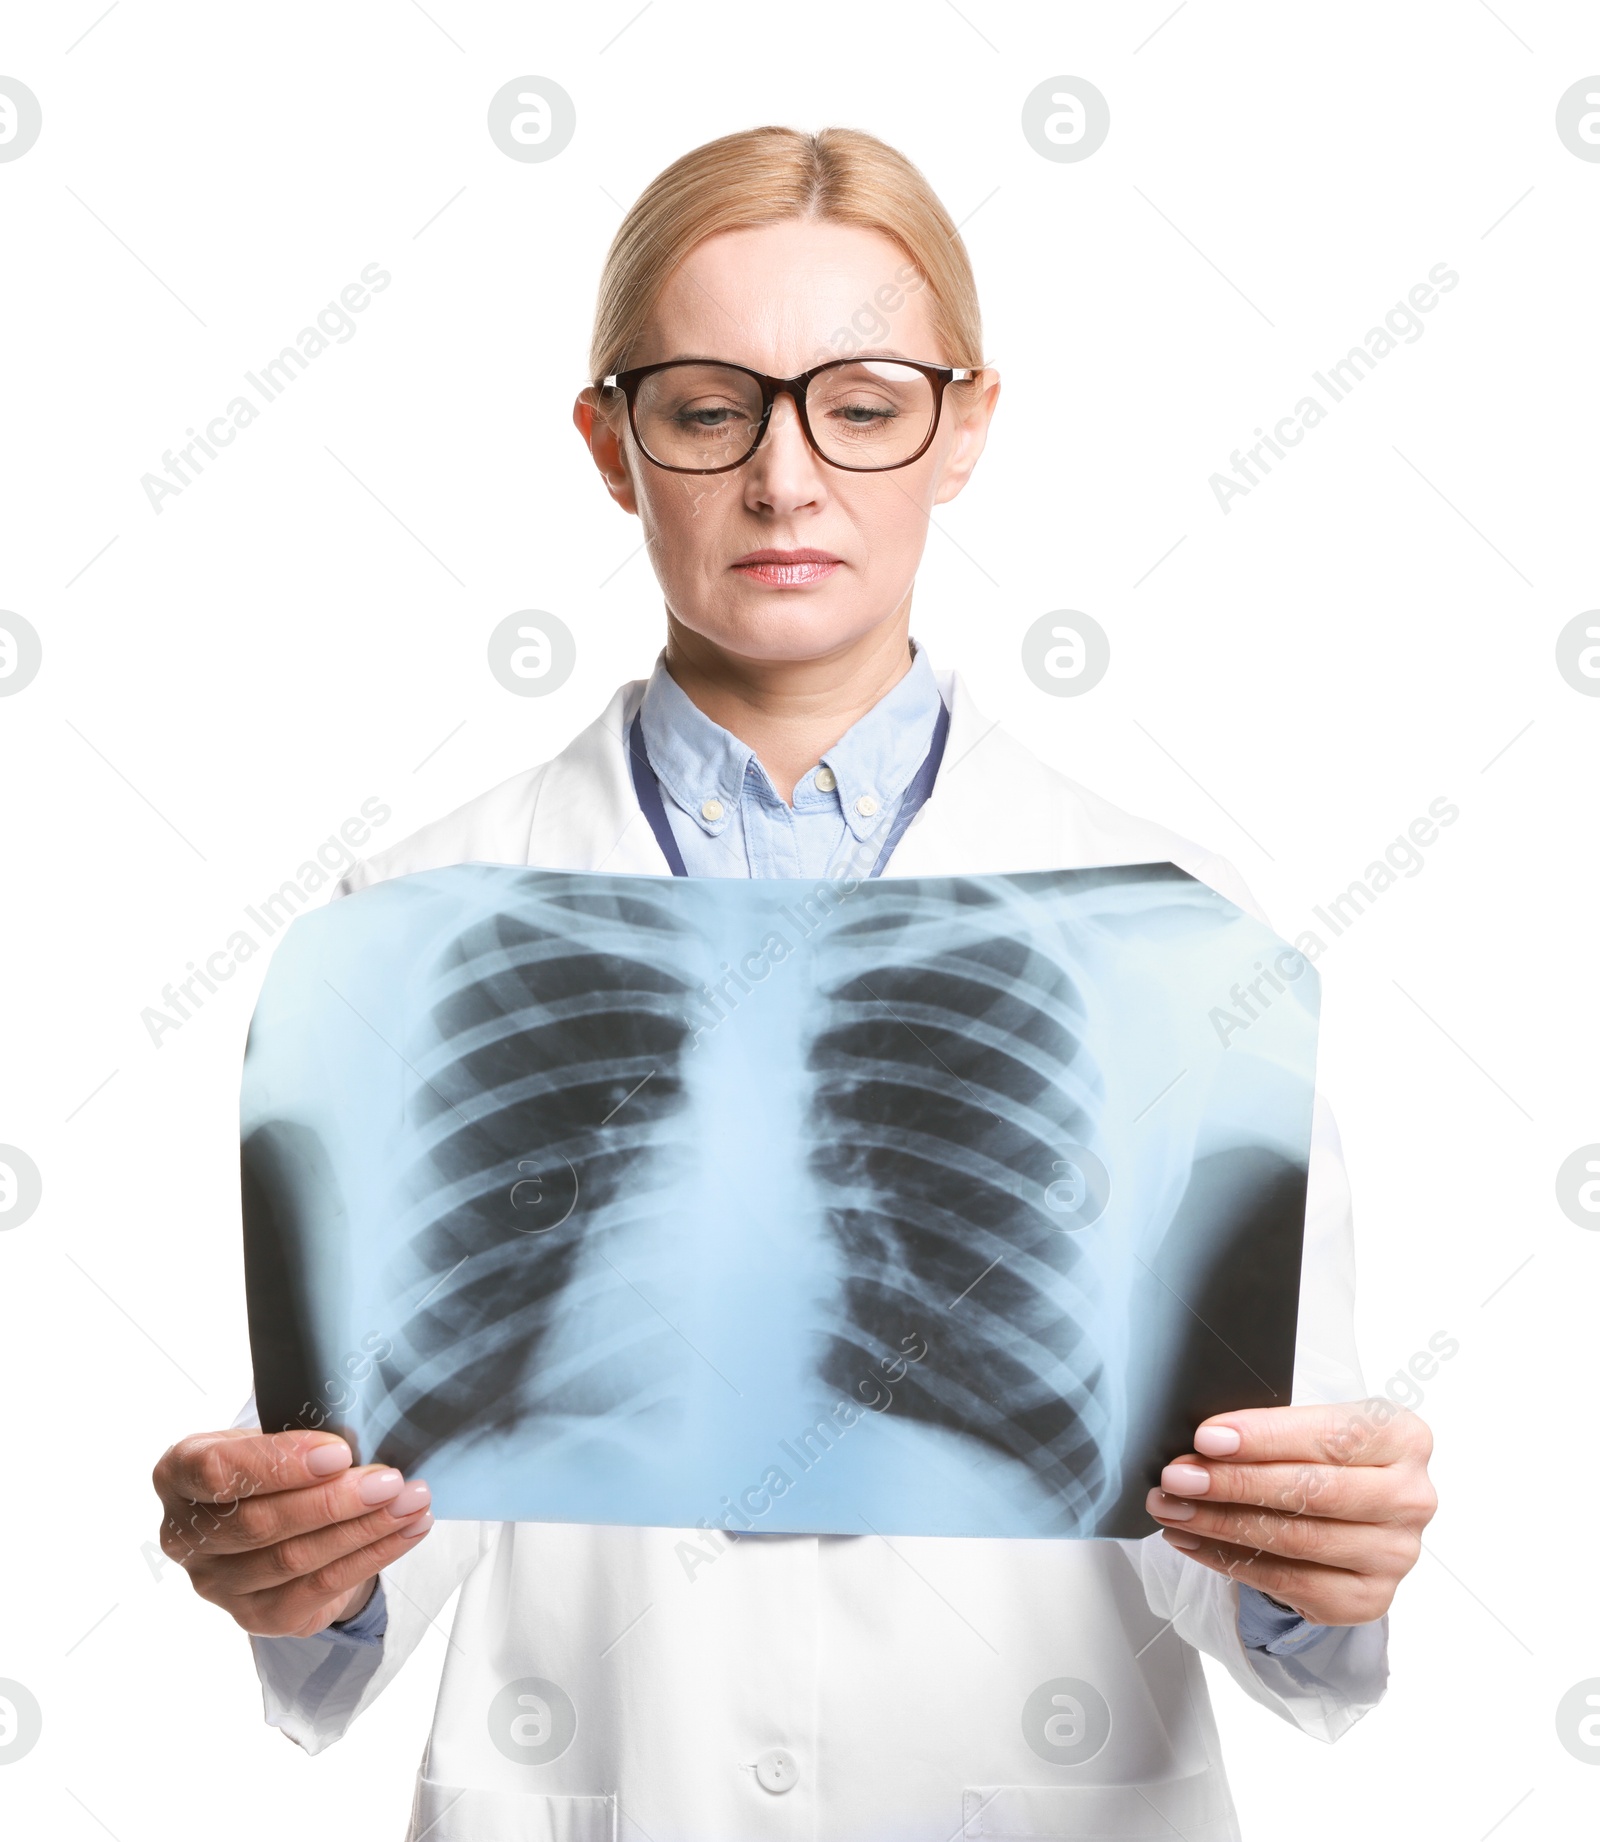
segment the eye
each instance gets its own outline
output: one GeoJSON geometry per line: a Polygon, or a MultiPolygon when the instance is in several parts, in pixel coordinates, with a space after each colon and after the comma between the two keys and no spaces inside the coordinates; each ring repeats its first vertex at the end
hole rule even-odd
{"type": "Polygon", "coordinates": [[[839,405],[829,413],[853,426],[864,427],[891,419],[900,413],[893,405],[860,402],[839,405]]]}
{"type": "Polygon", "coordinates": [[[749,412],[743,405],[712,402],[701,400],[678,405],[671,413],[671,420],[680,429],[691,435],[703,432],[717,432],[728,429],[734,422],[745,423],[749,418],[749,412]]]}
{"type": "Polygon", "coordinates": [[[708,427],[721,426],[723,420],[738,412],[725,407],[705,407],[681,410],[678,415],[679,421],[690,425],[708,427]]]}

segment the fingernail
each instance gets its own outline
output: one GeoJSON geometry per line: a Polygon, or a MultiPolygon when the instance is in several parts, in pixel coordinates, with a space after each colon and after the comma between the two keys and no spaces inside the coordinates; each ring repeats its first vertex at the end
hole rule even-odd
{"type": "Polygon", "coordinates": [[[1209,1488],[1210,1474],[1201,1467],[1179,1463],[1174,1463],[1165,1467],[1161,1475],[1161,1486],[1164,1491],[1180,1495],[1190,1496],[1204,1494],[1209,1488]]]}
{"type": "Polygon", "coordinates": [[[1152,1514],[1162,1519],[1181,1520],[1191,1519],[1197,1512],[1193,1504],[1182,1499],[1169,1496],[1158,1490],[1151,1490],[1147,1499],[1147,1507],[1152,1514]]]}
{"type": "Polygon", "coordinates": [[[393,1500],[401,1490],[404,1480],[401,1473],[394,1469],[384,1469],[368,1473],[362,1477],[358,1486],[358,1492],[362,1502],[369,1506],[375,1506],[393,1500]]]}
{"type": "Polygon", "coordinates": [[[404,1486],[389,1504],[389,1513],[398,1519],[412,1515],[428,1506],[431,1500],[431,1493],[428,1485],[423,1480],[414,1480],[404,1486]]]}
{"type": "Polygon", "coordinates": [[[1234,1427],[1222,1425],[1207,1425],[1197,1429],[1194,1439],[1195,1450],[1203,1456],[1214,1457],[1225,1457],[1238,1452],[1242,1442],[1240,1433],[1234,1427]]]}
{"type": "Polygon", "coordinates": [[[434,1519],[431,1511],[423,1511],[414,1521],[399,1531],[403,1539],[411,1540],[419,1537],[427,1532],[433,1525],[434,1519]]]}
{"type": "Polygon", "coordinates": [[[351,1462],[352,1454],[345,1441],[334,1439],[316,1446],[305,1455],[306,1469],[315,1476],[325,1477],[347,1468],[351,1462]]]}
{"type": "Polygon", "coordinates": [[[1186,1551],[1197,1550],[1201,1544],[1197,1538],[1185,1532],[1168,1529],[1163,1531],[1163,1539],[1173,1546],[1186,1551]]]}

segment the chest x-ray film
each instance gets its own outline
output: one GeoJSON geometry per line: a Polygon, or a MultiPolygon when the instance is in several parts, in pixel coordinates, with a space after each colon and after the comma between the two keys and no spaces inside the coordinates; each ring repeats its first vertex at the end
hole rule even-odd
{"type": "Polygon", "coordinates": [[[242,1189],[250,1326],[262,1427],[336,1428],[358,1456],[428,1479],[438,1516],[801,1532],[1073,1537],[1149,1533],[1144,1493],[1208,1413],[1290,1401],[1314,1072],[1317,974],[1265,927],[1171,864],[1021,874],[822,883],[610,876],[474,864],[384,882],[295,921],[277,951],[250,1029],[242,1088],[242,1189]]]}

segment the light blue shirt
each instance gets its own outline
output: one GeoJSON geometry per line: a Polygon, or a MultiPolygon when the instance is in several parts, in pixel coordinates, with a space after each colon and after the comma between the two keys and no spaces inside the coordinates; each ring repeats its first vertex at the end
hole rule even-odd
{"type": "MultiPolygon", "coordinates": [[[[929,752],[942,700],[927,654],[918,646],[908,673],[830,748],[796,786],[792,806],[781,799],[753,750],[698,709],[657,660],[639,709],[645,745],[660,786],[669,824],[691,876],[800,877],[817,880],[848,866],[858,875],[868,874],[908,788],[929,752]]],[[[1251,1587],[1241,1584],[1239,1626],[1246,1647],[1292,1656],[1319,1638],[1325,1629],[1281,1608],[1251,1587]]],[[[387,1619],[381,1575],[367,1606],[344,1626],[330,1626],[324,1636],[359,1643],[381,1643],[387,1619]]]]}
{"type": "Polygon", "coordinates": [[[646,750],[660,785],[669,824],[690,875],[819,879],[848,870],[861,875],[869,873],[910,785],[929,752],[942,700],[927,654],[919,646],[907,674],[835,743],[795,786],[792,806],[780,797],[753,750],[698,709],[658,660],[644,694],[639,714],[646,750]]]}

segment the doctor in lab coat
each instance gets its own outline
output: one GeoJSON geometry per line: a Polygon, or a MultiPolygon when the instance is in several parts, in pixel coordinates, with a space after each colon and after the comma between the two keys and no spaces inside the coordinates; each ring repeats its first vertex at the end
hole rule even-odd
{"type": "MultiPolygon", "coordinates": [[[[1217,1658],[1242,1692],[1317,1740],[1334,1741],[1384,1693],[1388,1606],[1433,1509],[1423,1423],[1365,1392],[1354,1345],[1351,1207],[1335,1127],[1320,1096],[1315,1109],[1292,1406],[1214,1416],[1164,1474],[1147,1539],[1086,1541],[733,1535],[713,1530],[431,1521],[424,1481],[361,1465],[332,1434],[260,1435],[248,1404],[235,1428],[181,1440],[156,1466],[164,1549],[249,1632],[269,1721],[311,1753],[333,1744],[382,1691],[460,1588],[408,1836],[420,1842],[953,1842],[956,1837],[1224,1841],[1239,1836],[1199,1656],[1217,1658]]],[[[935,779],[881,870],[901,877],[1171,861],[1259,916],[1232,865],[1158,825],[1128,815],[1033,758],[907,640],[912,585],[931,507],[959,492],[980,455],[999,384],[960,343],[960,240],[922,235],[943,214],[916,170],[871,137],[758,129],[697,150],[657,179],[618,234],[603,286],[594,375],[708,355],[773,381],[801,377],[833,330],[899,275],[893,332],[868,350],[956,369],[926,451],[889,471],[851,470],[852,442],[894,438],[889,413],[854,405],[846,435],[800,418],[801,384],[757,407],[705,393],[676,415],[720,462],[749,436],[745,459],[693,474],[659,464],[612,390],[585,390],[574,418],[613,498],[642,519],[668,609],[668,642],[648,693],[665,818],[647,815],[629,743],[648,686],[629,682],[569,747],[357,867],[339,890],[468,860],[639,875],[825,873],[885,831],[909,788],[889,722],[942,706],[949,720],[935,779]],[[686,761],[727,770],[713,797],[685,787],[686,761]],[[882,799],[856,788],[882,768],[882,799]],[[749,194],[746,216],[711,207],[749,194]]]]}

